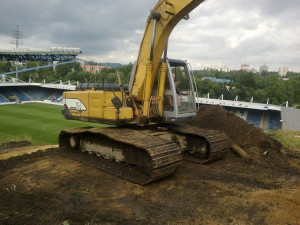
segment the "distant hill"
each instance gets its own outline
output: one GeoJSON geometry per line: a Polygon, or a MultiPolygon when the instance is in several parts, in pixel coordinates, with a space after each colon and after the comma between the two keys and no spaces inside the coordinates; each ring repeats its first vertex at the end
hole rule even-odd
{"type": "Polygon", "coordinates": [[[99,63],[100,65],[108,67],[115,68],[123,65],[119,63],[112,63],[106,62],[108,63],[99,63]]]}
{"type": "Polygon", "coordinates": [[[90,65],[92,62],[92,65],[100,65],[108,67],[115,68],[123,65],[119,63],[112,63],[108,62],[104,63],[94,62],[96,61],[91,61],[83,60],[78,58],[78,60],[84,61],[85,66],[86,65],[90,65]]]}

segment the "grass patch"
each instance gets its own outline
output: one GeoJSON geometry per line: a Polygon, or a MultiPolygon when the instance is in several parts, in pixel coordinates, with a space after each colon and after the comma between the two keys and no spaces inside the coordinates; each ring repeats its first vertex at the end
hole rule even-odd
{"type": "Polygon", "coordinates": [[[28,104],[2,105],[0,107],[0,143],[11,141],[17,141],[26,140],[31,142],[35,145],[48,144],[58,144],[58,137],[60,130],[71,128],[80,127],[90,126],[97,127],[108,127],[108,125],[93,123],[84,122],[72,120],[67,120],[62,116],[61,111],[63,108],[63,106],[51,105],[36,103],[32,103],[28,104]]]}
{"type": "Polygon", "coordinates": [[[283,147],[291,153],[295,153],[296,155],[300,155],[300,132],[298,131],[290,131],[282,130],[278,130],[270,133],[271,135],[272,136],[280,142],[282,143],[283,147]]]}
{"type": "Polygon", "coordinates": [[[0,140],[0,144],[6,142],[4,143],[9,142],[16,142],[25,141],[32,142],[32,136],[30,134],[24,133],[19,135],[13,136],[7,136],[6,140],[4,136],[3,141],[1,138],[0,140]]]}
{"type": "Polygon", "coordinates": [[[93,185],[89,186],[87,186],[81,187],[79,192],[81,195],[85,195],[95,192],[95,186],[93,185]]]}

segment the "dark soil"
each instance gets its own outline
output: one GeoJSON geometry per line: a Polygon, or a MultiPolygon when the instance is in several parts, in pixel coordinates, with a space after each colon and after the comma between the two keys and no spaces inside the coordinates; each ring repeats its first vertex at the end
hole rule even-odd
{"type": "Polygon", "coordinates": [[[68,224],[73,225],[90,224],[222,224],[299,224],[300,218],[300,183],[299,170],[290,166],[282,168],[269,168],[254,164],[247,164],[231,152],[223,160],[207,165],[202,165],[184,161],[181,167],[176,173],[157,182],[142,186],[131,183],[110,175],[86,164],[66,158],[60,149],[45,150],[0,161],[0,224],[6,225],[19,224],[68,224]]]}
{"type": "Polygon", "coordinates": [[[266,225],[280,224],[300,225],[300,158],[288,158],[280,153],[281,145],[261,130],[253,127],[221,107],[201,107],[197,118],[191,123],[202,128],[214,129],[223,131],[237,144],[244,149],[253,158],[253,162],[247,163],[232,152],[228,152],[224,159],[205,165],[185,161],[175,174],[145,186],[140,186],[111,175],[83,162],[66,157],[65,152],[55,148],[0,160],[0,225],[12,225],[19,224],[26,225],[37,224],[50,225],[55,224],[64,225],[128,224],[132,225],[137,224],[206,224],[210,225],[225,224],[255,224],[266,225]]]}

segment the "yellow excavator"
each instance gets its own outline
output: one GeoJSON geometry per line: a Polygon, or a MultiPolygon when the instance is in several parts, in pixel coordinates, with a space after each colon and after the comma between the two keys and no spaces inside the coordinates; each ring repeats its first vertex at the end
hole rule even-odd
{"type": "Polygon", "coordinates": [[[185,124],[184,122],[196,117],[195,93],[189,67],[185,61],[167,58],[167,45],[168,39],[173,29],[181,19],[188,19],[191,11],[205,0],[159,0],[148,17],[144,34],[140,47],[138,57],[131,73],[130,81],[128,86],[121,84],[119,76],[119,84],[79,84],[76,91],[68,91],[63,93],[64,108],[61,113],[67,119],[86,121],[116,125],[116,127],[104,128],[86,127],[62,130],[59,135],[59,145],[61,149],[68,149],[68,155],[91,164],[119,177],[140,184],[146,184],[174,173],[182,163],[182,152],[186,152],[206,162],[221,159],[228,150],[230,146],[228,138],[224,133],[218,131],[203,129],[185,124]],[[79,151],[91,153],[86,155],[79,151]]]}

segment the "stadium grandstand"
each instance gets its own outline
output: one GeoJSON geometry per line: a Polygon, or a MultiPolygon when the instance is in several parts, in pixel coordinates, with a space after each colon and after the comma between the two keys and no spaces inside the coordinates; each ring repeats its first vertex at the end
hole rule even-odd
{"type": "MultiPolygon", "coordinates": [[[[232,111],[238,116],[254,126],[262,128],[264,130],[273,130],[280,129],[300,131],[300,110],[289,107],[287,103],[281,106],[259,103],[254,103],[252,99],[250,102],[243,102],[236,99],[232,101],[221,98],[217,99],[210,99],[209,94],[204,98],[196,97],[196,102],[197,106],[204,105],[219,105],[230,111],[232,111]]],[[[43,83],[36,83],[29,81],[28,83],[18,80],[15,78],[7,78],[3,74],[0,80],[0,104],[14,104],[34,102],[61,105],[63,104],[63,92],[67,90],[75,90],[78,83],[72,85],[69,81],[65,82],[60,81],[49,83],[41,82],[43,83]]]]}
{"type": "Polygon", "coordinates": [[[62,104],[62,95],[64,90],[75,90],[75,85],[70,84],[70,82],[64,83],[59,81],[48,84],[46,84],[44,80],[42,83],[35,83],[31,81],[27,83],[18,79],[18,73],[38,69],[40,69],[52,66],[56,66],[75,62],[77,56],[82,54],[81,48],[75,48],[53,47],[49,50],[43,51],[38,51],[27,48],[18,48],[18,44],[14,50],[0,50],[0,60],[20,62],[33,61],[49,61],[48,65],[32,68],[25,68],[19,71],[16,65],[16,71],[11,71],[0,74],[0,104],[10,104],[32,102],[44,102],[54,104],[62,104]],[[16,74],[15,79],[6,75],[16,74]],[[60,63],[53,64],[54,61],[60,61],[60,63]]]}
{"type": "Polygon", "coordinates": [[[11,104],[32,102],[36,102],[52,104],[62,104],[62,99],[63,91],[68,90],[75,90],[75,85],[69,82],[65,82],[59,81],[47,84],[44,80],[42,83],[35,83],[31,82],[31,81],[27,83],[20,80],[16,80],[15,78],[7,78],[6,76],[2,76],[2,78],[0,81],[0,104],[11,104]]]}

